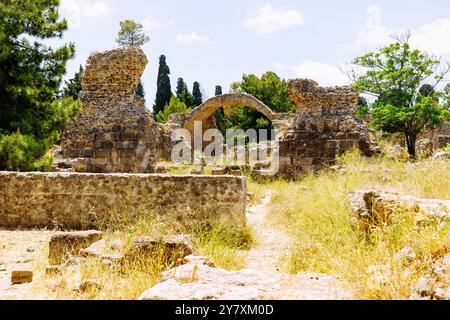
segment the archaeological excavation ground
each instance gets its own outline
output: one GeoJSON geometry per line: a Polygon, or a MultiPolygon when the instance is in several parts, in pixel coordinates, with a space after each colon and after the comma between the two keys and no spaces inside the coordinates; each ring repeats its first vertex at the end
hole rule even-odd
{"type": "MultiPolygon", "coordinates": [[[[166,300],[291,300],[450,300],[450,89],[446,47],[439,42],[441,58],[436,58],[435,46],[423,48],[431,23],[393,36],[376,45],[366,43],[374,31],[388,30],[378,22],[381,8],[369,5],[366,25],[353,44],[334,43],[355,32],[340,23],[326,29],[330,35],[324,40],[319,31],[300,31],[312,22],[293,4],[247,8],[248,4],[223,5],[223,14],[206,4],[201,19],[192,14],[189,29],[213,17],[220,22],[227,13],[223,26],[202,26],[204,32],[186,33],[175,20],[161,21],[169,5],[155,0],[155,13],[138,22],[122,15],[140,16],[127,5],[98,0],[89,5],[83,1],[16,2],[8,0],[0,5],[0,27],[0,232],[0,300],[166,300]],[[301,56],[310,52],[323,58],[349,60],[345,68],[301,56]],[[67,28],[74,42],[55,49],[43,40],[60,40],[67,28]],[[120,30],[115,41],[111,36],[111,18],[120,30]],[[71,79],[71,59],[80,63],[71,79]],[[181,73],[194,79],[191,89],[181,73]],[[61,12],[68,16],[67,21],[57,18],[61,12]]],[[[332,4],[321,10],[353,25],[355,17],[342,15],[332,4]]],[[[191,12],[182,1],[173,1],[181,7],[170,13],[191,12]]],[[[443,17],[439,30],[446,30],[443,17]]],[[[401,19],[397,8],[391,9],[401,19]]]]}

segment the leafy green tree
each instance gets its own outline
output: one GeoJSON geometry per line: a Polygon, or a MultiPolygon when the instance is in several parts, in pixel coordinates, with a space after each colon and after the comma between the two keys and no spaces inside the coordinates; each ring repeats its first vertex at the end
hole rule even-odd
{"type": "Polygon", "coordinates": [[[192,93],[193,97],[193,106],[198,106],[202,104],[203,102],[203,97],[200,89],[200,85],[199,82],[195,81],[193,84],[193,89],[192,93]]]}
{"type": "Polygon", "coordinates": [[[433,86],[429,84],[425,84],[420,87],[419,92],[422,96],[427,97],[431,97],[435,95],[435,90],[433,86]]]}
{"type": "Polygon", "coordinates": [[[159,111],[155,118],[158,122],[163,123],[167,123],[169,116],[174,113],[186,113],[192,110],[190,109],[192,108],[187,107],[185,103],[183,102],[178,98],[173,96],[170,100],[169,104],[165,105],[164,109],[163,111],[159,111]]]}
{"type": "Polygon", "coordinates": [[[295,112],[296,108],[294,103],[288,93],[286,84],[284,80],[280,79],[276,73],[269,71],[260,76],[262,77],[260,78],[252,74],[248,75],[244,75],[242,81],[235,85],[237,89],[253,96],[265,103],[269,108],[275,112],[295,112]]]}
{"type": "Polygon", "coordinates": [[[361,74],[353,71],[354,81],[353,85],[356,90],[375,96],[377,100],[371,105],[370,113],[373,118],[372,122],[376,129],[383,130],[390,133],[400,132],[404,134],[409,154],[413,159],[416,154],[416,141],[418,136],[426,130],[430,130],[441,124],[448,115],[448,111],[440,104],[434,89],[444,78],[449,69],[439,71],[440,61],[418,50],[412,49],[409,43],[410,33],[395,36],[395,42],[378,50],[356,58],[353,62],[357,67],[365,71],[361,74]],[[422,85],[433,82],[431,87],[422,85]],[[422,88],[429,88],[420,92],[422,88]]]}
{"type": "Polygon", "coordinates": [[[169,74],[170,76],[170,71],[169,67],[166,62],[166,58],[165,55],[161,55],[159,59],[159,67],[157,81],[157,89],[155,103],[153,107],[153,111],[154,115],[158,114],[161,111],[163,111],[166,104],[169,104],[170,100],[173,95],[171,89],[170,79],[169,74]]]}
{"type": "Polygon", "coordinates": [[[0,5],[0,135],[0,168],[12,170],[35,170],[39,168],[35,163],[38,158],[42,157],[50,146],[57,141],[65,125],[66,116],[74,105],[73,98],[70,103],[66,104],[67,100],[61,101],[56,100],[68,60],[74,56],[75,48],[73,44],[67,44],[57,48],[52,48],[44,43],[55,38],[61,38],[67,27],[67,21],[59,19],[58,7],[60,2],[56,0],[37,1],[29,0],[1,0],[0,5]]]}
{"type": "Polygon", "coordinates": [[[369,106],[369,104],[366,98],[362,96],[359,96],[358,101],[358,107],[357,116],[362,117],[369,115],[370,111],[369,106]]]}
{"type": "Polygon", "coordinates": [[[65,82],[65,86],[62,92],[62,96],[65,97],[71,97],[76,100],[77,100],[82,89],[81,84],[81,79],[83,72],[83,68],[80,64],[79,71],[75,73],[74,77],[65,82]]]}
{"type": "Polygon", "coordinates": [[[218,84],[215,88],[215,96],[222,95],[222,87],[219,85],[218,84]]]}
{"type": "Polygon", "coordinates": [[[176,95],[182,102],[186,104],[186,106],[190,107],[194,106],[194,98],[192,94],[190,93],[186,83],[184,82],[183,78],[178,78],[176,91],[176,95]]]}
{"type": "MultiPolygon", "coordinates": [[[[278,77],[275,73],[270,71],[265,73],[260,77],[253,75],[243,75],[242,82],[233,82],[230,86],[230,93],[247,93],[257,98],[267,105],[271,109],[276,112],[296,112],[295,105],[288,94],[286,82],[278,77]]],[[[273,125],[266,117],[257,111],[244,106],[235,108],[230,115],[225,114],[223,110],[219,110],[215,115],[218,128],[223,132],[227,129],[240,129],[247,130],[251,128],[256,129],[272,129],[273,125]]]]}
{"type": "Polygon", "coordinates": [[[151,40],[143,31],[143,26],[139,23],[129,19],[120,22],[120,30],[117,37],[116,42],[121,46],[134,46],[139,47],[144,45],[151,40]]]}
{"type": "Polygon", "coordinates": [[[441,94],[443,102],[444,108],[448,111],[450,111],[450,83],[448,83],[444,88],[441,94]]]}

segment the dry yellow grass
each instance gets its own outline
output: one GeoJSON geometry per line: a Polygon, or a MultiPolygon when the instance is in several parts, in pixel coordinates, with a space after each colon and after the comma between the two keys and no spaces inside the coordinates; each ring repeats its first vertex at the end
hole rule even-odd
{"type": "Polygon", "coordinates": [[[446,222],[432,224],[418,229],[409,212],[398,212],[391,225],[375,229],[371,243],[364,242],[353,226],[353,216],[346,198],[348,192],[357,189],[373,188],[398,192],[426,198],[450,199],[450,162],[424,161],[418,163],[398,162],[384,158],[362,159],[358,152],[351,152],[340,158],[338,162],[346,168],[339,172],[326,171],[316,175],[311,175],[298,182],[275,181],[262,187],[272,190],[273,195],[271,208],[273,219],[285,226],[287,230],[295,239],[288,262],[291,272],[307,271],[328,273],[345,279],[350,283],[358,298],[369,299],[404,299],[409,297],[416,280],[430,269],[433,255],[442,250],[446,251],[450,242],[450,224],[446,222]],[[394,258],[396,253],[404,247],[411,247],[417,255],[416,263],[407,265],[397,262],[394,258]],[[370,270],[373,265],[385,266],[386,283],[374,283],[370,270]]]}
{"type": "MultiPolygon", "coordinates": [[[[48,251],[44,251],[42,255],[35,264],[35,272],[38,280],[34,289],[42,296],[43,291],[49,299],[89,299],[112,300],[132,300],[138,298],[141,293],[155,285],[160,279],[162,272],[175,266],[176,259],[165,259],[164,248],[160,247],[150,256],[135,256],[123,264],[105,265],[99,258],[90,258],[85,261],[62,269],[62,274],[46,275],[48,251]],[[85,292],[79,292],[74,289],[77,285],[86,280],[93,280],[101,286],[101,290],[89,290],[85,292]]],[[[157,216],[145,210],[135,210],[134,220],[116,219],[103,226],[104,238],[107,242],[119,239],[123,241],[126,247],[130,247],[134,238],[140,236],[148,236],[157,237],[170,234],[189,233],[193,236],[193,240],[196,248],[195,255],[206,255],[217,267],[228,269],[239,269],[244,267],[245,253],[243,252],[251,243],[251,236],[248,228],[235,227],[228,221],[219,221],[212,225],[204,221],[188,226],[183,226],[157,216]]]]}

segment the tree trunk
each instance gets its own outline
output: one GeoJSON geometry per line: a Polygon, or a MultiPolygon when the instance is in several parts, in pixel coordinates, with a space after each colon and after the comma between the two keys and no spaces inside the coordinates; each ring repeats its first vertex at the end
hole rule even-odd
{"type": "Polygon", "coordinates": [[[411,159],[415,159],[416,157],[416,142],[417,136],[415,133],[405,132],[405,135],[408,152],[410,156],[411,159]]]}

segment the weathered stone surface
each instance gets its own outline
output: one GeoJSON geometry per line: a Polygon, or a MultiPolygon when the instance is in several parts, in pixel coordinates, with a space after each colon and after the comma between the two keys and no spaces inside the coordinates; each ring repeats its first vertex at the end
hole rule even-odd
{"type": "Polygon", "coordinates": [[[163,281],[140,295],[139,300],[159,299],[164,300],[245,300],[267,299],[306,300],[317,299],[347,299],[352,297],[340,287],[338,282],[335,278],[319,274],[300,274],[292,278],[290,276],[274,273],[270,274],[260,271],[247,269],[236,271],[229,271],[211,266],[207,259],[195,259],[190,257],[191,262],[163,273],[163,281]]]}
{"type": "Polygon", "coordinates": [[[121,262],[125,258],[125,254],[126,250],[125,245],[122,240],[116,240],[110,243],[103,239],[92,244],[88,247],[84,249],[80,250],[80,255],[84,257],[91,257],[99,259],[106,260],[112,263],[116,263],[121,262]]]}
{"type": "Polygon", "coordinates": [[[11,284],[19,284],[28,283],[32,282],[33,278],[33,271],[29,270],[13,270],[11,274],[11,284]]]}
{"type": "Polygon", "coordinates": [[[81,293],[87,293],[95,291],[99,291],[102,290],[102,285],[95,280],[84,280],[86,281],[82,281],[75,289],[75,291],[77,291],[81,293]]]}
{"type": "Polygon", "coordinates": [[[297,107],[297,112],[304,112],[313,115],[320,115],[328,113],[344,113],[342,114],[356,113],[358,102],[358,93],[349,86],[333,87],[319,87],[317,83],[313,80],[307,79],[290,79],[287,84],[289,94],[294,101],[297,107]]]}
{"type": "Polygon", "coordinates": [[[420,278],[417,282],[414,289],[411,299],[422,299],[424,298],[438,300],[450,300],[450,255],[448,254],[443,257],[439,259],[433,264],[432,273],[420,278]]]}
{"type": "Polygon", "coordinates": [[[443,160],[450,159],[450,153],[448,152],[439,152],[434,155],[433,156],[433,160],[443,160]]]}
{"type": "Polygon", "coordinates": [[[147,63],[147,58],[140,48],[128,47],[90,55],[82,79],[82,90],[80,94],[80,99],[83,105],[83,111],[77,118],[70,122],[62,139],[62,157],[70,160],[57,160],[58,164],[56,170],[60,167],[74,166],[74,171],[81,172],[119,172],[142,173],[153,172],[153,162],[162,155],[161,141],[164,130],[153,119],[143,100],[136,96],[135,88],[139,81],[147,63]]]}
{"type": "Polygon", "coordinates": [[[366,231],[372,226],[389,223],[392,214],[400,212],[408,212],[415,213],[418,221],[432,217],[442,219],[450,219],[450,200],[426,199],[422,199],[410,196],[401,195],[394,193],[371,190],[358,190],[350,193],[348,197],[351,208],[357,216],[357,222],[358,226],[361,230],[366,231]]]}
{"type": "Polygon", "coordinates": [[[211,174],[214,175],[225,175],[225,168],[221,167],[215,167],[211,169],[211,174]]]}
{"type": "Polygon", "coordinates": [[[450,143],[450,121],[446,121],[440,126],[434,130],[428,132],[420,137],[417,142],[416,147],[418,150],[422,150],[430,152],[434,152],[441,148],[443,148],[450,143]]]}
{"type": "Polygon", "coordinates": [[[73,255],[78,255],[81,249],[87,248],[93,243],[101,239],[102,237],[102,233],[94,230],[89,231],[69,232],[61,232],[56,234],[51,237],[49,244],[49,263],[55,265],[59,265],[65,262],[67,258],[73,255]]]}
{"type": "Polygon", "coordinates": [[[150,255],[154,254],[156,250],[160,248],[164,250],[164,254],[165,258],[170,259],[180,259],[192,254],[194,249],[190,235],[168,235],[170,236],[165,236],[159,239],[157,239],[150,237],[142,237],[133,239],[132,249],[127,253],[127,256],[135,256],[133,255],[141,256],[150,255]]]}
{"type": "Polygon", "coordinates": [[[195,219],[219,219],[225,217],[231,218],[236,224],[245,225],[246,178],[229,176],[217,177],[206,175],[105,174],[71,173],[30,173],[0,172],[0,204],[0,227],[21,227],[25,228],[46,227],[55,227],[63,229],[82,229],[95,228],[117,218],[132,220],[135,215],[153,213],[165,218],[182,223],[190,223],[195,219]]]}

